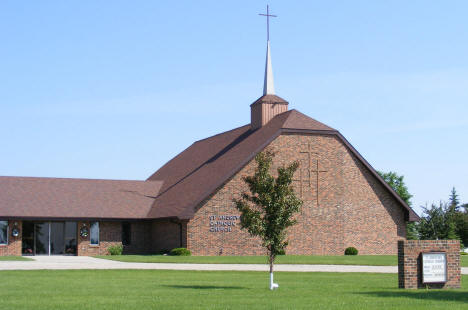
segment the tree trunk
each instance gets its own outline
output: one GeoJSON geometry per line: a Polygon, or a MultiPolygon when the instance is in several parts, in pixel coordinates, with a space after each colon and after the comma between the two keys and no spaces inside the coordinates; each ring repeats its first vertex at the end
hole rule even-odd
{"type": "Polygon", "coordinates": [[[275,256],[270,253],[269,257],[270,271],[270,290],[272,290],[279,287],[279,285],[275,283],[274,284],[273,275],[273,263],[274,265],[275,256]]]}
{"type": "Polygon", "coordinates": [[[270,269],[270,273],[273,273],[273,264],[274,258],[270,253],[269,261],[270,269]]]}

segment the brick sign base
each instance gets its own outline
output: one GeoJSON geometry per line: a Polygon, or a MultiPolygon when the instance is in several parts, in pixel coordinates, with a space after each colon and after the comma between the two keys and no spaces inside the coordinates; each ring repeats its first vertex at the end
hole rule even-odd
{"type": "Polygon", "coordinates": [[[460,264],[460,242],[457,240],[406,240],[404,241],[398,241],[398,272],[399,288],[413,289],[420,288],[460,288],[461,273],[460,264]],[[446,268],[447,272],[447,281],[444,283],[422,283],[422,253],[427,253],[430,252],[439,252],[446,253],[447,264],[446,268]]]}

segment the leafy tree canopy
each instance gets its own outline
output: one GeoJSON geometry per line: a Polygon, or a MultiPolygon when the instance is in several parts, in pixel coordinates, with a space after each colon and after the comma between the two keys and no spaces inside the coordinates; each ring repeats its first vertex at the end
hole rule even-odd
{"type": "Polygon", "coordinates": [[[379,171],[377,171],[379,174],[390,187],[395,190],[402,200],[406,202],[409,206],[411,206],[411,202],[410,200],[413,196],[410,194],[406,185],[404,182],[404,176],[400,175],[399,175],[395,172],[389,171],[391,172],[386,173],[379,171]]]}
{"type": "MultiPolygon", "coordinates": [[[[384,180],[400,197],[404,201],[411,207],[411,201],[412,195],[410,194],[406,185],[404,182],[404,176],[400,176],[395,172],[390,172],[386,173],[378,171],[379,174],[384,180]]],[[[406,238],[409,240],[415,240],[419,239],[418,227],[416,223],[408,222],[406,226],[406,238]]]]}
{"type": "Polygon", "coordinates": [[[241,227],[247,230],[251,235],[260,237],[264,247],[266,247],[269,253],[270,272],[273,272],[273,263],[276,256],[283,253],[288,243],[286,230],[297,222],[293,217],[300,209],[303,202],[297,198],[292,186],[292,178],[299,165],[298,162],[294,162],[286,167],[281,167],[277,169],[278,176],[276,178],[270,174],[270,169],[274,155],[272,152],[261,152],[255,158],[257,167],[253,176],[248,176],[243,178],[251,193],[243,193],[241,199],[234,199],[236,207],[241,212],[241,227]]]}

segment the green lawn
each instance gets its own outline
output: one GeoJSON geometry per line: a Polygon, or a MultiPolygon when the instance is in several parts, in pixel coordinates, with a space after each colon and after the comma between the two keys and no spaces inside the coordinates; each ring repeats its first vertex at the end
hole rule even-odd
{"type": "Polygon", "coordinates": [[[29,258],[28,258],[20,256],[0,256],[0,261],[29,261],[33,259],[29,258]]]}
{"type": "Polygon", "coordinates": [[[0,271],[0,301],[1,309],[74,310],[99,309],[227,309],[449,309],[468,309],[468,276],[463,276],[464,287],[459,290],[402,290],[397,288],[397,275],[389,274],[333,273],[293,273],[279,272],[274,275],[281,288],[272,292],[267,289],[268,273],[264,272],[178,271],[154,270],[49,270],[45,271],[0,271]]]}
{"type": "MultiPolygon", "coordinates": [[[[95,256],[100,258],[125,262],[161,263],[194,263],[233,264],[263,264],[267,262],[266,256],[174,256],[152,255],[122,255],[118,256],[95,256]]],[[[321,264],[344,265],[359,265],[382,266],[397,266],[397,255],[369,255],[347,256],[304,256],[286,255],[284,256],[277,256],[276,264],[321,264]]],[[[461,265],[468,268],[468,256],[461,256],[461,265]]]]}

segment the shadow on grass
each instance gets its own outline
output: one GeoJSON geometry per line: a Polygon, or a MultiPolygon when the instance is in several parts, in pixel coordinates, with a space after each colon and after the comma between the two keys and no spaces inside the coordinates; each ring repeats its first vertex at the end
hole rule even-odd
{"type": "Polygon", "coordinates": [[[423,300],[451,301],[466,303],[468,303],[468,294],[466,291],[446,290],[408,290],[400,290],[398,291],[390,291],[384,292],[380,291],[359,293],[357,294],[369,295],[386,298],[386,297],[397,298],[411,298],[423,300]]]}
{"type": "Polygon", "coordinates": [[[245,287],[235,286],[222,286],[204,285],[163,285],[163,286],[172,288],[185,289],[245,289],[245,287]]]}

